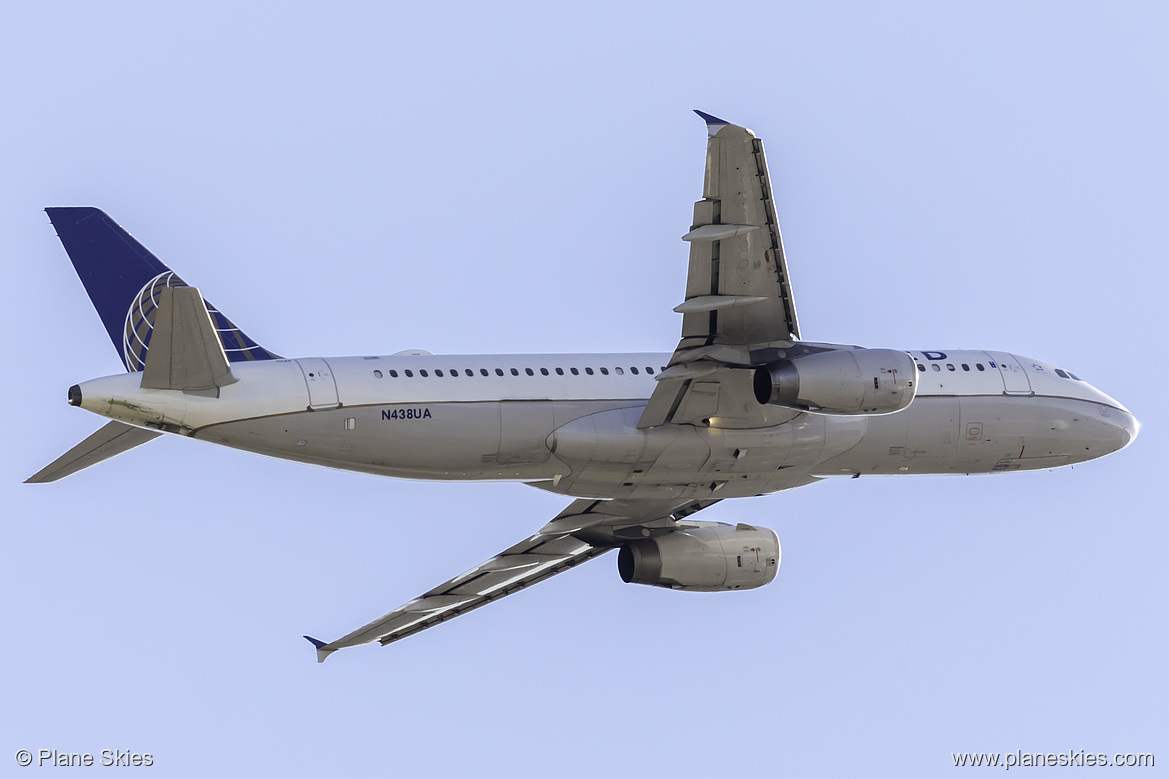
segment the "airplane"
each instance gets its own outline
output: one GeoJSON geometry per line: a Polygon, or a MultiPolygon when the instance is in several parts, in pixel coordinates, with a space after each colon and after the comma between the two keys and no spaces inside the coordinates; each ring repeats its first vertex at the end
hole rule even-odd
{"type": "Polygon", "coordinates": [[[321,662],[338,649],[375,642],[386,645],[471,611],[615,549],[623,581],[687,591],[728,591],[757,588],[774,581],[782,558],[778,535],[770,528],[696,520],[693,515],[725,499],[770,494],[841,476],[999,473],[1070,466],[1123,449],[1137,436],[1139,423],[1123,405],[1059,365],[998,350],[903,350],[802,341],[762,141],[749,130],[697,110],[709,133],[703,187],[688,233],[689,259],[679,342],[672,353],[484,355],[435,355],[420,349],[373,356],[283,358],[256,343],[102,211],[91,207],[47,208],[47,213],[127,370],[70,387],[68,403],[112,420],[27,481],[51,482],[170,433],[293,461],[391,477],[445,481],[516,481],[574,499],[534,534],[341,638],[327,642],[308,636],[321,662]]]}

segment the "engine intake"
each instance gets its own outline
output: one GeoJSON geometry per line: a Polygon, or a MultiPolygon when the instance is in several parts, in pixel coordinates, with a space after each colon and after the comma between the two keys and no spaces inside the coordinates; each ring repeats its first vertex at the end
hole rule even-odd
{"type": "Polygon", "coordinates": [[[621,548],[618,557],[618,569],[623,581],[682,590],[708,592],[756,588],[769,583],[775,578],[780,564],[780,544],[775,532],[767,528],[758,528],[748,525],[711,524],[677,531],[666,535],[629,544],[621,548]]]}
{"type": "Polygon", "coordinates": [[[829,351],[795,357],[758,368],[754,376],[754,390],[757,400],[761,403],[827,414],[852,415],[886,414],[905,409],[916,395],[916,365],[908,353],[887,349],[852,349],[829,351]]]}

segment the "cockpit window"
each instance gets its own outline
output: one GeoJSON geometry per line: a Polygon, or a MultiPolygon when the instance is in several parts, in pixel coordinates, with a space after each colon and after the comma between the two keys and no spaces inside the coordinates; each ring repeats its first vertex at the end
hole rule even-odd
{"type": "Polygon", "coordinates": [[[1079,377],[1072,373],[1056,367],[1055,372],[1057,376],[1078,381],[1084,381],[1079,377]]]}

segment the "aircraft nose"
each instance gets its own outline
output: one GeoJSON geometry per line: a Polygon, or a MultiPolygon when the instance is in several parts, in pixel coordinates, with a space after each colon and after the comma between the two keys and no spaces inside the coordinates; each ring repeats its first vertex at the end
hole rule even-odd
{"type": "Polygon", "coordinates": [[[1133,415],[1126,410],[1120,409],[1110,409],[1109,418],[1115,428],[1118,441],[1115,451],[1125,448],[1136,438],[1139,431],[1140,425],[1133,415]]]}
{"type": "Polygon", "coordinates": [[[1094,432],[1090,437],[1094,439],[1094,447],[1099,453],[1092,456],[1099,456],[1118,451],[1126,447],[1135,439],[1139,429],[1139,424],[1135,417],[1125,409],[1110,405],[1102,404],[1097,406],[1099,416],[1093,426],[1094,432]]]}

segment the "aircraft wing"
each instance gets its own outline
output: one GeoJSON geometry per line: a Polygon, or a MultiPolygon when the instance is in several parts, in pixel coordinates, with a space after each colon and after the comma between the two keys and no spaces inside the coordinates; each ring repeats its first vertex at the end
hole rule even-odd
{"type": "Polygon", "coordinates": [[[677,527],[676,521],[718,501],[610,500],[576,500],[534,535],[512,546],[472,569],[434,588],[363,627],[329,643],[305,636],[317,649],[318,662],[322,662],[335,650],[377,641],[384,646],[461,615],[544,580],[604,553],[626,541],[671,531],[677,527]]]}
{"type": "Polygon", "coordinates": [[[767,358],[768,352],[788,348],[801,337],[762,142],[750,130],[696,111],[706,121],[709,135],[702,200],[695,203],[692,229],[682,238],[691,245],[685,300],[673,310],[683,314],[682,338],[666,372],[658,376],[658,384],[638,425],[643,428],[669,423],[689,424],[709,416],[745,416],[744,424],[754,423],[753,392],[743,370],[767,358]]]}

